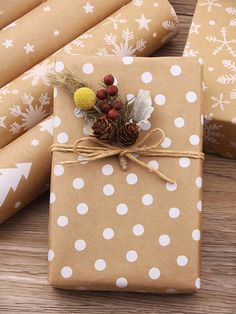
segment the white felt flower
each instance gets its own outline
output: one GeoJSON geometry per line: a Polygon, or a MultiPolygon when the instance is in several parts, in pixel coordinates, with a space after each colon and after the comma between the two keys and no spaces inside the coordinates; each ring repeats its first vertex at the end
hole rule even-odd
{"type": "Polygon", "coordinates": [[[142,126],[148,123],[149,118],[150,120],[151,115],[154,110],[154,108],[152,105],[152,101],[151,96],[149,91],[142,90],[140,89],[137,96],[130,114],[130,118],[141,128],[143,128],[142,126]]]}

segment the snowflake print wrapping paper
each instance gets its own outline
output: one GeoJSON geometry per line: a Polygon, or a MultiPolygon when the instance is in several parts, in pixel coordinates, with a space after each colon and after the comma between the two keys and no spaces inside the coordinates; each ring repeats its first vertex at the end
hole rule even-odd
{"type": "MultiPolygon", "coordinates": [[[[139,157],[151,166],[172,176],[177,183],[167,183],[140,166],[130,162],[127,171],[122,171],[115,156],[89,163],[62,165],[61,161],[82,159],[72,153],[53,152],[51,180],[51,197],[49,231],[49,281],[51,285],[62,288],[87,290],[114,290],[165,293],[190,293],[200,288],[200,214],[202,207],[201,199],[202,177],[202,159],[156,157],[139,157]]],[[[104,76],[109,68],[117,79],[120,93],[122,97],[129,99],[138,94],[139,89],[150,91],[154,107],[150,123],[142,135],[157,127],[162,128],[166,136],[160,148],[165,149],[201,152],[202,146],[202,76],[202,69],[197,60],[190,58],[164,58],[100,57],[78,57],[64,55],[57,58],[65,68],[72,68],[76,65],[82,81],[92,82],[95,90],[99,87],[100,78],[104,76]]],[[[74,114],[74,104],[61,88],[57,88],[54,106],[55,118],[61,123],[54,131],[54,143],[72,144],[83,135],[83,118],[76,118],[74,114]]]]}
{"type": "MultiPolygon", "coordinates": [[[[0,149],[10,142],[9,148],[13,153],[10,162],[7,154],[8,150],[1,150],[0,157],[0,169],[15,167],[15,163],[23,162],[20,156],[24,156],[25,161],[32,163],[31,172],[27,179],[22,178],[17,189],[10,188],[2,197],[4,201],[0,207],[1,223],[45,191],[45,183],[49,184],[50,176],[51,159],[46,157],[52,143],[52,117],[44,123],[42,119],[52,111],[53,97],[53,88],[49,84],[46,75],[48,70],[53,70],[55,54],[36,66],[11,83],[0,89],[0,149]],[[38,193],[27,193],[30,185],[38,193]],[[21,199],[21,206],[14,207],[14,203],[21,199]],[[19,149],[15,143],[20,143],[22,155],[18,153],[19,149]],[[45,126],[44,129],[49,131],[42,134],[42,122],[45,126]],[[35,124],[35,128],[29,129],[35,124]]],[[[136,0],[131,2],[86,33],[80,36],[57,53],[58,57],[61,53],[78,57],[81,55],[103,55],[102,51],[105,55],[121,54],[128,55],[148,56],[170,39],[176,33],[178,22],[175,12],[167,0],[156,1],[152,0],[136,0]],[[112,44],[107,44],[107,38],[112,38],[112,44]]],[[[56,65],[56,71],[61,71],[64,67],[59,61],[56,65]]],[[[1,194],[1,180],[0,182],[0,198],[1,194]]]]}
{"type": "MultiPolygon", "coordinates": [[[[77,38],[58,52],[65,52],[70,55],[78,55],[82,54],[103,56],[108,55],[129,56],[133,55],[140,56],[148,56],[154,52],[163,45],[177,33],[178,20],[176,15],[168,0],[150,0],[140,1],[134,0],[90,30],[77,38]]],[[[43,95],[48,95],[52,100],[52,87],[50,87],[47,77],[47,72],[53,69],[55,55],[53,55],[31,69],[9,84],[0,89],[0,148],[6,145],[25,132],[27,128],[17,127],[22,124],[21,115],[14,116],[12,109],[15,105],[19,106],[22,113],[26,113],[29,109],[28,104],[24,102],[25,97],[33,97],[32,107],[39,106],[40,98],[43,95]]],[[[121,6],[125,1],[122,0],[118,1],[111,1],[106,4],[106,10],[109,5],[115,10],[115,2],[117,7],[121,6]]],[[[43,108],[49,116],[52,108],[52,101],[43,108]]],[[[94,14],[104,9],[100,8],[102,2],[98,0],[99,6],[94,4],[94,14]],[[99,10],[95,9],[98,6],[99,10]]],[[[42,115],[38,115],[38,120],[34,117],[35,125],[43,119],[42,115]]]]}
{"type": "Polygon", "coordinates": [[[129,0],[124,0],[112,1],[104,6],[101,0],[94,0],[91,2],[84,0],[48,0],[16,21],[4,28],[0,34],[0,70],[1,74],[0,81],[0,88],[8,83],[42,60],[50,55],[92,27],[118,9],[123,5],[129,2],[129,0]]]}
{"type": "Polygon", "coordinates": [[[225,157],[236,158],[236,0],[199,0],[197,4],[184,53],[184,56],[191,57],[198,57],[204,64],[204,138],[204,145],[205,151],[219,154],[225,157]]]}
{"type": "Polygon", "coordinates": [[[20,6],[18,0],[13,0],[9,1],[1,1],[0,4],[0,30],[16,20],[37,6],[42,3],[42,0],[27,0],[21,1],[20,6]]]}

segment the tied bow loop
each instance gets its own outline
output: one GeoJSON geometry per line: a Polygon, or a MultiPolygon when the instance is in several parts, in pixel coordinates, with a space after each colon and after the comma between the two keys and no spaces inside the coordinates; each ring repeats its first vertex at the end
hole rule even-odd
{"type": "Polygon", "coordinates": [[[51,146],[51,152],[72,152],[77,155],[83,157],[83,161],[79,160],[63,161],[62,160],[61,164],[72,164],[79,163],[87,161],[88,162],[114,156],[118,156],[119,164],[123,171],[127,170],[128,166],[128,160],[130,160],[137,164],[138,164],[147,170],[158,175],[162,179],[169,183],[175,184],[175,180],[170,178],[159,170],[151,167],[145,162],[137,158],[140,156],[145,157],[187,157],[197,159],[204,159],[204,154],[199,152],[183,151],[179,151],[163,150],[159,149],[159,147],[165,139],[165,135],[163,130],[159,128],[155,128],[149,132],[135,146],[127,147],[117,147],[101,141],[94,137],[84,137],[76,141],[73,145],[55,144],[51,146]],[[148,144],[151,137],[155,133],[160,133],[160,137],[157,141],[156,139],[154,144],[148,144]],[[86,141],[96,145],[83,145],[82,143],[86,142],[86,141]]]}

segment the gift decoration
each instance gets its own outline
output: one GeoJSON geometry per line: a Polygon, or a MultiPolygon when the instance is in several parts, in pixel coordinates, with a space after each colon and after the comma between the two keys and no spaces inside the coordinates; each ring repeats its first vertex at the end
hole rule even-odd
{"type": "Polygon", "coordinates": [[[219,154],[225,157],[236,158],[236,115],[235,111],[236,101],[236,65],[235,61],[236,53],[236,4],[234,0],[223,0],[211,1],[199,0],[196,5],[196,9],[190,29],[187,43],[184,52],[184,56],[191,57],[198,57],[205,64],[204,69],[204,131],[204,145],[205,151],[219,154]]]}
{"type": "Polygon", "coordinates": [[[105,6],[100,0],[93,0],[92,4],[85,0],[48,0],[15,22],[9,27],[5,28],[0,34],[0,56],[1,54],[0,67],[1,74],[0,81],[0,87],[4,86],[39,62],[46,58],[56,51],[64,46],[79,35],[83,33],[101,21],[123,5],[129,2],[129,0],[124,0],[112,1],[105,6]]]}
{"type": "Polygon", "coordinates": [[[27,0],[21,1],[20,6],[18,0],[8,0],[6,1],[1,1],[0,6],[0,30],[5,27],[7,26],[11,27],[13,26],[9,24],[12,23],[25,14],[37,6],[42,3],[42,0],[27,0]]]}
{"type": "Polygon", "coordinates": [[[51,144],[53,131],[53,118],[51,117],[46,119],[16,140],[1,150],[0,159],[0,224],[8,218],[21,209],[43,192],[48,189],[48,181],[50,174],[51,155],[48,148],[51,144]]]}
{"type": "MultiPolygon", "coordinates": [[[[109,55],[128,56],[134,55],[141,56],[147,56],[154,52],[174,36],[177,32],[178,22],[176,14],[170,4],[167,0],[156,1],[150,0],[144,1],[132,1],[92,29],[85,33],[63,48],[59,53],[65,53],[69,55],[92,55],[105,56],[109,55]]],[[[52,101],[38,110],[41,105],[39,100],[41,96],[47,94],[52,98],[52,89],[49,85],[47,73],[53,69],[55,54],[31,69],[9,84],[0,89],[0,149],[28,130],[23,120],[24,114],[31,124],[35,125],[41,121],[45,115],[50,115],[52,107],[52,101]],[[30,96],[32,100],[31,104],[31,110],[25,98],[30,96]]],[[[107,13],[121,6],[125,2],[123,1],[111,1],[104,6],[102,1],[98,1],[93,14],[104,12],[105,8],[107,13]]],[[[61,70],[60,64],[57,64],[57,71],[61,70]]],[[[91,13],[86,16],[90,17],[91,13]]]]}
{"type": "MultiPolygon", "coordinates": [[[[54,57],[50,57],[21,76],[17,79],[0,90],[0,148],[11,142],[11,150],[15,152],[24,151],[25,160],[32,162],[32,169],[36,169],[33,175],[28,177],[27,181],[22,179],[20,182],[21,188],[15,191],[14,199],[21,199],[21,206],[13,210],[11,201],[6,197],[1,209],[2,214],[1,221],[2,222],[37,197],[37,196],[45,191],[45,185],[40,182],[49,183],[50,179],[49,173],[51,165],[51,160],[44,157],[48,152],[52,143],[52,135],[48,132],[41,133],[43,119],[51,113],[53,100],[53,88],[49,84],[48,73],[53,69],[54,63],[54,57]],[[19,141],[21,145],[20,151],[13,141],[13,140],[20,136],[19,141]],[[26,183],[33,187],[37,193],[28,193],[28,185],[25,186],[26,183]],[[28,140],[23,142],[22,134],[26,132],[28,140]],[[28,149],[32,140],[35,145],[34,150],[28,149]],[[38,124],[34,129],[30,130],[37,122],[38,124]],[[33,141],[39,137],[40,141],[33,141]]],[[[121,52],[127,55],[136,54],[140,56],[147,56],[153,52],[171,38],[176,33],[177,25],[177,19],[172,7],[167,0],[153,1],[133,1],[89,31],[81,36],[61,50],[58,54],[75,55],[78,59],[78,55],[101,55],[100,51],[105,51],[105,55],[119,54],[120,50],[118,47],[126,49],[121,52]],[[150,20],[147,28],[140,28],[139,23],[135,20],[139,20],[142,15],[150,20]],[[116,39],[116,46],[108,44],[103,40],[112,32],[112,37],[116,39]],[[118,14],[123,23],[118,22],[115,18],[118,14]],[[160,34],[160,40],[156,35],[160,34]]],[[[9,167],[9,162],[6,151],[1,149],[0,159],[8,162],[0,162],[0,168],[4,168],[9,167]]],[[[60,61],[55,64],[57,74],[64,68],[60,61]]],[[[49,124],[53,122],[52,115],[45,123],[48,129],[50,129],[49,124]]],[[[18,162],[19,153],[14,157],[14,163],[18,162]]],[[[90,72],[92,69],[89,65],[84,71],[90,72]]],[[[54,127],[58,126],[59,120],[55,119],[54,127]]]]}
{"type": "MultiPolygon", "coordinates": [[[[127,101],[134,113],[138,112],[140,92],[146,92],[141,102],[151,102],[149,113],[146,123],[140,124],[138,137],[133,145],[122,145],[99,138],[96,132],[88,136],[85,126],[86,112],[79,113],[74,100],[61,85],[55,87],[54,118],[59,122],[54,130],[54,143],[51,148],[53,156],[52,166],[49,235],[49,281],[52,286],[70,289],[139,291],[167,293],[186,293],[195,291],[200,288],[200,224],[202,173],[202,86],[201,67],[197,60],[190,58],[132,58],[72,56],[62,55],[56,60],[64,66],[61,77],[76,68],[77,82],[86,82],[86,87],[91,89],[99,96],[105,97],[105,92],[100,92],[102,79],[102,89],[106,89],[105,78],[110,73],[113,78],[124,107],[127,101]],[[126,161],[126,168],[120,167],[119,158],[126,161]]],[[[109,123],[116,121],[106,116],[100,124],[109,123]]],[[[95,106],[99,106],[100,102],[98,97],[95,106]]],[[[97,116],[94,124],[102,118],[97,116]]],[[[125,125],[132,123],[129,119],[125,125]]],[[[77,85],[76,90],[82,87],[77,85]]]]}

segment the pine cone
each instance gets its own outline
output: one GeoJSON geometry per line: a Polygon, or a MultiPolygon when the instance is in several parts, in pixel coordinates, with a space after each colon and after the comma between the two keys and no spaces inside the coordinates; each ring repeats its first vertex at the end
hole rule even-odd
{"type": "Polygon", "coordinates": [[[117,143],[121,144],[123,146],[129,146],[133,145],[136,141],[139,135],[139,130],[138,126],[134,123],[130,123],[123,125],[119,130],[117,136],[117,143]]]}
{"type": "Polygon", "coordinates": [[[108,119],[104,117],[100,117],[93,125],[92,127],[94,134],[95,137],[101,140],[106,141],[111,141],[114,139],[115,135],[115,129],[113,125],[108,119]]]}

